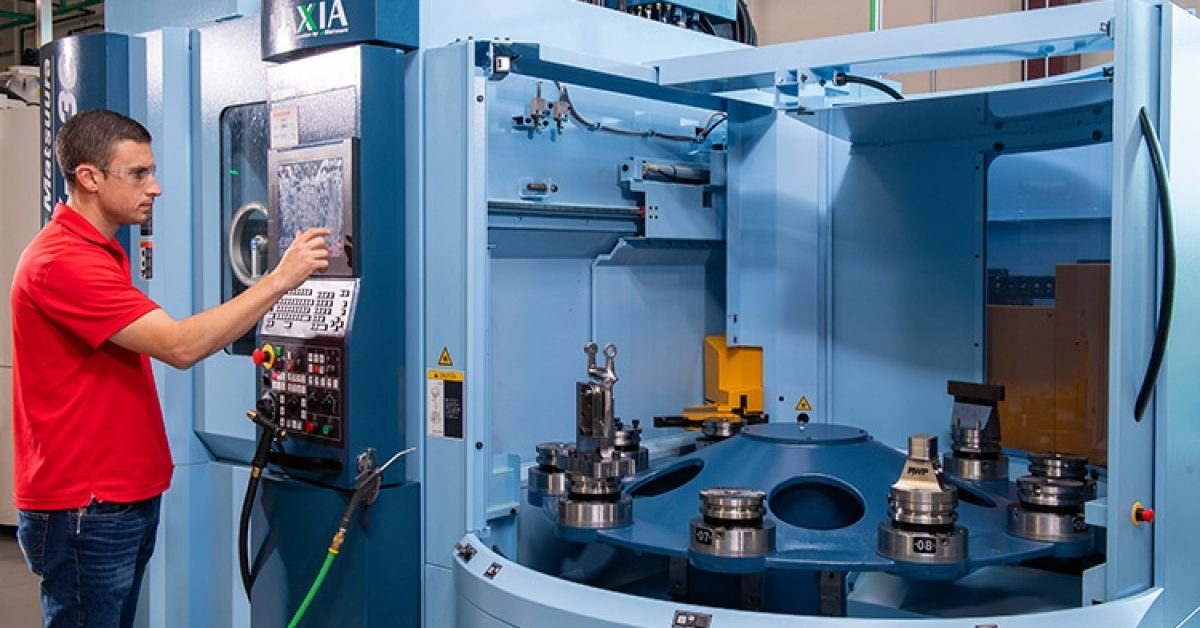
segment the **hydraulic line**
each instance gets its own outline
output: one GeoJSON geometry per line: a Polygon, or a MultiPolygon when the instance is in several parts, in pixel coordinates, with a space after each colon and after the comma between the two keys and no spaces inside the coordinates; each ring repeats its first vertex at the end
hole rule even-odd
{"type": "Polygon", "coordinates": [[[259,421],[259,412],[249,411],[246,415],[264,428],[258,442],[255,454],[251,462],[250,477],[244,497],[239,520],[238,537],[238,556],[240,573],[247,600],[251,600],[251,594],[254,578],[250,568],[248,531],[254,503],[262,473],[266,465],[271,443],[280,436],[280,431],[265,421],[259,421]]]}
{"type": "Polygon", "coordinates": [[[289,623],[287,628],[296,628],[320,589],[333,562],[339,553],[358,508],[370,506],[376,499],[382,486],[382,475],[385,470],[402,456],[415,451],[415,446],[395,453],[389,460],[379,467],[362,471],[356,479],[356,485],[346,509],[341,518],[337,532],[333,536],[323,563],[301,604],[289,623]]]}
{"type": "Polygon", "coordinates": [[[288,625],[288,628],[295,628],[300,622],[322,584],[333,562],[338,553],[331,548],[328,553],[324,562],[319,572],[299,608],[288,625]]]}
{"type": "MultiPolygon", "coordinates": [[[[364,497],[369,490],[371,479],[362,486],[355,490],[341,519],[338,530],[334,535],[328,548],[326,557],[317,575],[311,585],[304,599],[289,623],[287,628],[296,628],[301,620],[321,587],[334,560],[337,556],[345,539],[346,533],[352,522],[354,515],[360,504],[364,501],[364,497]]],[[[375,474],[372,479],[378,481],[379,475],[375,474]]],[[[378,490],[377,482],[374,490],[378,490]]]]}

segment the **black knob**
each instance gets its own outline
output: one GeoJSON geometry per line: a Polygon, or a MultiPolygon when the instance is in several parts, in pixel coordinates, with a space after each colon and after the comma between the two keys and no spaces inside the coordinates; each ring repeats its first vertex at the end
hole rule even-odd
{"type": "Polygon", "coordinates": [[[256,410],[260,416],[271,418],[273,420],[275,413],[276,403],[271,393],[264,393],[256,403],[256,410]]]}

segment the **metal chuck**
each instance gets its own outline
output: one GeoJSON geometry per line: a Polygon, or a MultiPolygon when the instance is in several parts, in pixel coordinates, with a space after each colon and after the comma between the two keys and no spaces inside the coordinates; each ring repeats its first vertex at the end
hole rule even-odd
{"type": "Polygon", "coordinates": [[[622,492],[622,478],[615,465],[601,465],[610,469],[611,475],[596,477],[583,472],[574,470],[568,473],[568,493],[560,502],[559,511],[559,520],[561,524],[575,528],[592,529],[603,529],[627,526],[632,523],[632,497],[622,492]]]}
{"type": "Polygon", "coordinates": [[[531,505],[541,506],[545,498],[561,496],[567,492],[567,473],[570,457],[575,448],[574,444],[565,442],[547,442],[539,444],[536,448],[536,458],[537,466],[530,469],[528,473],[528,500],[531,505]]]}
{"type": "Polygon", "coordinates": [[[915,435],[909,437],[909,454],[898,481],[892,485],[889,497],[889,520],[881,522],[878,528],[878,552],[885,557],[902,562],[929,564],[949,564],[965,561],[967,556],[968,530],[957,524],[957,492],[955,487],[945,482],[937,459],[937,437],[932,435],[915,435]]]}
{"type": "Polygon", "coordinates": [[[690,521],[690,548],[693,552],[713,556],[737,558],[765,556],[775,550],[776,527],[772,521],[765,519],[765,492],[758,490],[716,487],[700,490],[701,516],[690,521]]]}
{"type": "Polygon", "coordinates": [[[613,446],[614,452],[618,459],[622,475],[626,477],[634,475],[649,468],[649,453],[647,448],[641,445],[641,430],[639,420],[634,419],[627,428],[621,420],[616,419],[613,437],[613,446]]]}
{"type": "Polygon", "coordinates": [[[696,440],[697,449],[710,446],[737,435],[745,425],[744,419],[706,419],[702,424],[702,436],[696,440]]]}
{"type": "Polygon", "coordinates": [[[1003,480],[1008,479],[1008,458],[1001,453],[1001,433],[997,403],[1004,399],[1004,387],[1000,386],[952,381],[948,383],[948,393],[954,396],[951,427],[952,451],[944,456],[945,472],[951,476],[974,481],[1003,480]]]}
{"type": "Polygon", "coordinates": [[[623,492],[623,478],[638,471],[638,455],[643,449],[640,445],[640,427],[636,424],[627,430],[614,415],[614,399],[612,387],[619,379],[615,373],[616,346],[610,344],[604,347],[605,366],[597,365],[598,346],[589,342],[584,348],[588,357],[587,368],[589,380],[577,383],[576,443],[569,456],[565,495],[561,496],[558,503],[559,522],[565,526],[584,529],[603,529],[627,526],[632,523],[632,498],[623,492]]]}
{"type": "Polygon", "coordinates": [[[1058,453],[1031,454],[1030,474],[1017,479],[1019,503],[1011,504],[1008,510],[1007,529],[1009,533],[1022,538],[1059,543],[1091,542],[1094,536],[1084,517],[1084,504],[1096,496],[1096,483],[1088,477],[1086,458],[1078,455],[1058,453]]]}

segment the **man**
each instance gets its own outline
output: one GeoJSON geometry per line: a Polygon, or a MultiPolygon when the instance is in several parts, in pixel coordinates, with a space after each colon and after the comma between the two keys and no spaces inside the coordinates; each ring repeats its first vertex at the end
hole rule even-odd
{"type": "Polygon", "coordinates": [[[14,404],[15,504],[20,511],[18,539],[31,570],[40,577],[45,626],[131,627],[143,572],[154,546],[161,494],[169,487],[173,467],[148,356],[183,370],[243,335],[285,293],[328,265],[327,229],[311,229],[297,236],[275,270],[231,301],[177,322],[130,284],[130,261],[113,236],[121,227],[146,222],[160,193],[148,131],[134,120],[108,110],[81,112],[63,124],[55,143],[57,160],[67,182],[68,202],[57,206],[54,217],[24,251],[15,270],[11,299],[14,346],[14,404]]]}

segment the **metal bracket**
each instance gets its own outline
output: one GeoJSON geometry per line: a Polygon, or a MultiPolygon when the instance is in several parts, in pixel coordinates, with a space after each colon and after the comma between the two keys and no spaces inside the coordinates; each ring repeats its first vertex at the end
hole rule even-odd
{"type": "Polygon", "coordinates": [[[497,81],[505,79],[512,70],[512,65],[513,57],[506,54],[502,54],[495,43],[488,44],[487,53],[487,57],[490,61],[487,66],[486,71],[488,79],[497,81]]]}

